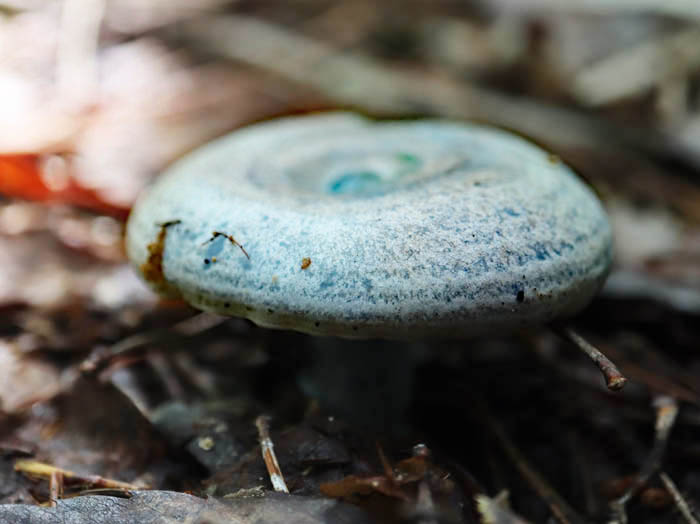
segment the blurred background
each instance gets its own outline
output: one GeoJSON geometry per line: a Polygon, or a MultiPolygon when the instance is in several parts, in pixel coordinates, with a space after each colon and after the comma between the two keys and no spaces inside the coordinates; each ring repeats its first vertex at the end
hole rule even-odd
{"type": "MultiPolygon", "coordinates": [[[[690,231],[700,218],[700,192],[697,181],[700,159],[700,5],[696,1],[598,0],[463,0],[329,1],[121,0],[11,1],[0,4],[0,194],[35,201],[51,201],[93,209],[122,220],[141,188],[174,159],[214,137],[261,119],[322,109],[349,108],[377,117],[437,116],[481,121],[509,128],[546,146],[575,167],[605,197],[619,233],[618,264],[631,272],[613,280],[614,290],[650,275],[634,271],[653,258],[653,276],[671,276],[685,291],[674,296],[689,307],[700,308],[699,274],[668,253],[689,250],[694,262],[700,255],[698,235],[690,231]]],[[[34,210],[13,205],[2,209],[0,225],[8,233],[24,230],[34,210]]],[[[101,219],[94,227],[98,235],[116,234],[122,223],[101,219]]],[[[655,294],[653,282],[644,291],[655,294]]]]}
{"type": "MultiPolygon", "coordinates": [[[[0,0],[0,421],[7,422],[0,436],[31,443],[44,459],[70,467],[134,478],[148,469],[124,440],[120,451],[134,461],[104,458],[105,444],[87,438],[79,421],[56,437],[63,445],[41,447],[47,428],[68,417],[77,398],[94,395],[93,387],[80,382],[85,373],[99,371],[100,382],[120,391],[149,423],[159,425],[154,413],[167,400],[182,404],[228,392],[212,367],[228,357],[246,413],[260,413],[260,403],[289,423],[306,413],[302,400],[293,410],[278,391],[297,390],[292,382],[272,393],[269,380],[282,381],[284,366],[296,364],[278,345],[305,345],[299,334],[262,334],[246,323],[177,325],[194,313],[180,304],[162,303],[141,284],[126,263],[122,242],[125,219],[139,191],[174,160],[213,138],[250,123],[274,117],[330,109],[351,109],[376,118],[438,117],[473,120],[508,128],[541,144],[575,168],[600,194],[614,223],[616,266],[601,296],[578,322],[595,342],[607,345],[632,380],[625,402],[600,391],[600,379],[588,363],[560,355],[549,335],[533,335],[533,353],[512,352],[514,341],[473,343],[469,358],[446,347],[443,360],[425,369],[421,384],[432,391],[416,409],[416,418],[453,461],[477,479],[465,493],[511,491],[516,509],[535,522],[545,522],[556,503],[536,497],[514,470],[503,470],[478,437],[444,433],[446,414],[432,404],[440,393],[454,398],[465,392],[444,385],[459,382],[487,392],[492,377],[499,377],[504,391],[487,400],[494,418],[507,425],[534,461],[584,516],[603,516],[608,499],[623,496],[653,441],[654,413],[648,402],[662,393],[687,406],[670,464],[686,494],[700,496],[699,401],[700,287],[700,3],[696,0],[288,0],[0,0]],[[175,342],[154,345],[151,330],[171,326],[202,350],[196,358],[185,348],[163,355],[175,342]],[[560,378],[556,401],[550,377],[533,378],[544,368],[560,378]],[[553,419],[540,418],[543,401],[553,419]],[[146,339],[128,338],[147,330],[146,339]],[[533,373],[521,384],[523,369],[533,373]],[[468,375],[449,376],[457,368],[468,375]]],[[[653,492],[635,506],[639,522],[676,522],[679,514],[657,477],[653,492]]],[[[221,469],[193,450],[198,473],[180,473],[188,482],[164,482],[171,469],[149,470],[150,484],[180,490],[221,469]]],[[[21,485],[0,496],[2,502],[43,500],[36,487],[21,485]]]]}

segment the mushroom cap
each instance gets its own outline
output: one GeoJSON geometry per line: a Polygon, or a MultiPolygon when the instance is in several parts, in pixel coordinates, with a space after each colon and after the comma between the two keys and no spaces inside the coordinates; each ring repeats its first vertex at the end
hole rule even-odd
{"type": "Polygon", "coordinates": [[[409,338],[427,336],[464,337],[515,328],[574,314],[589,302],[605,280],[612,258],[612,233],[604,210],[592,191],[554,156],[512,133],[484,126],[436,120],[376,122],[349,113],[332,113],[276,120],[242,129],[206,145],[171,167],[138,199],[127,225],[128,256],[157,290],[181,297],[199,309],[247,318],[262,326],[355,338],[409,338]]]}

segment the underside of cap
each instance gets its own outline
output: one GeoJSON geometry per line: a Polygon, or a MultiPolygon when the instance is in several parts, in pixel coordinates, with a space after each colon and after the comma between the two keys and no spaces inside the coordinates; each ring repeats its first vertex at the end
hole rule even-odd
{"type": "Polygon", "coordinates": [[[612,237],[607,218],[599,201],[571,170],[547,152],[518,137],[497,129],[447,121],[373,122],[351,114],[334,113],[275,120],[243,129],[204,146],[175,164],[137,202],[127,225],[128,255],[147,281],[158,291],[178,295],[202,310],[248,318],[259,325],[317,334],[359,338],[465,337],[517,328],[576,313],[588,303],[603,283],[612,259],[612,237]]]}

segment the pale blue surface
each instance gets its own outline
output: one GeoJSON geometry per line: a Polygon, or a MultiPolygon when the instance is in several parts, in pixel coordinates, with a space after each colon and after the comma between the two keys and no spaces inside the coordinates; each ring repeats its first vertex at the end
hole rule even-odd
{"type": "Polygon", "coordinates": [[[178,219],[183,222],[168,229],[163,270],[171,289],[201,309],[248,317],[260,325],[352,337],[409,338],[422,335],[468,336],[540,322],[575,313],[588,303],[603,282],[611,262],[611,232],[604,210],[594,194],[566,167],[530,143],[508,133],[485,127],[442,121],[376,123],[348,114],[329,114],[280,120],[249,127],[204,146],[171,168],[137,203],[128,223],[128,254],[138,267],[147,257],[146,246],[158,236],[158,223],[178,219]],[[203,246],[214,230],[233,235],[250,255],[250,259],[223,237],[203,246]],[[313,262],[305,271],[299,266],[306,256],[313,262]]]}

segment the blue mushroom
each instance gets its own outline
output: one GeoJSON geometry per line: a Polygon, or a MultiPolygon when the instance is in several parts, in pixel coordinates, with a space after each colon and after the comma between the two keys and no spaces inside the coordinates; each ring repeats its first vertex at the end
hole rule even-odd
{"type": "Polygon", "coordinates": [[[327,113],[272,121],[245,128],[206,145],[171,167],[137,202],[128,221],[127,249],[130,258],[148,282],[161,292],[179,296],[201,310],[248,318],[260,326],[350,338],[416,339],[435,336],[466,337],[542,323],[577,313],[592,299],[604,281],[612,260],[611,228],[602,205],[591,190],[564,163],[533,144],[511,133],[484,126],[440,120],[378,122],[348,113],[327,113]]]}

